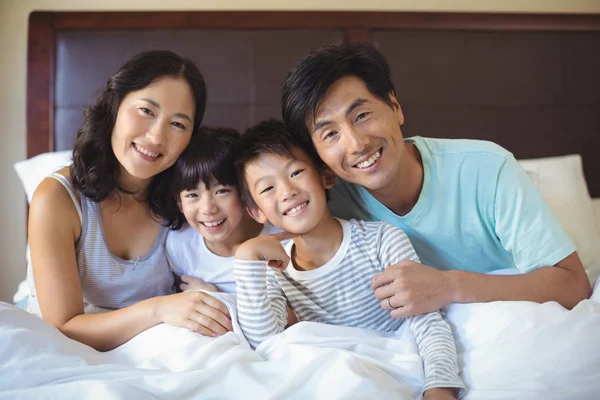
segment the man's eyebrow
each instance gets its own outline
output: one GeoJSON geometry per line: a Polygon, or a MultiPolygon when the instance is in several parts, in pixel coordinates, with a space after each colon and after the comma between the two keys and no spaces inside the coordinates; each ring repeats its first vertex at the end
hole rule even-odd
{"type": "MultiPolygon", "coordinates": [[[[150,104],[159,109],[161,108],[159,104],[155,101],[149,98],[144,98],[140,100],[142,100],[150,104]]],[[[176,113],[175,116],[179,118],[188,120],[191,124],[192,122],[192,121],[190,117],[187,114],[183,113],[176,113]]]]}
{"type": "MultiPolygon", "coordinates": [[[[346,116],[350,115],[356,108],[366,103],[368,103],[368,100],[363,98],[358,98],[350,105],[346,111],[346,116]]],[[[327,120],[321,120],[323,121],[316,122],[314,125],[314,131],[316,131],[326,126],[327,125],[331,124],[331,121],[327,120]]]]}

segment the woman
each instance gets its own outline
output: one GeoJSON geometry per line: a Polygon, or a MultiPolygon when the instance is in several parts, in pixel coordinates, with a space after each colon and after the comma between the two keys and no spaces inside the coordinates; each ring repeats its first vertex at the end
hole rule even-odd
{"type": "Polygon", "coordinates": [[[229,313],[224,305],[205,293],[191,292],[172,294],[173,278],[167,266],[164,246],[167,230],[162,220],[168,206],[167,185],[171,168],[199,127],[204,113],[206,98],[205,84],[201,74],[192,62],[168,51],[150,51],[138,55],[126,63],[111,77],[93,105],[88,108],[85,122],[79,130],[73,153],[73,165],[45,179],[36,190],[31,203],[29,222],[29,235],[32,262],[28,267],[28,277],[33,293],[28,304],[29,311],[40,315],[67,336],[102,351],[113,349],[150,327],[163,322],[210,335],[222,334],[231,329],[229,313]]]}

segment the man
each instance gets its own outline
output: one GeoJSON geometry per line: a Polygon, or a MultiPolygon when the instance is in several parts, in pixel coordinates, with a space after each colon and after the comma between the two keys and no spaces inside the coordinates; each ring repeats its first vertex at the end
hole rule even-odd
{"type": "Polygon", "coordinates": [[[396,97],[387,62],[374,47],[362,43],[322,48],[310,54],[291,70],[284,85],[282,111],[284,120],[299,139],[313,145],[322,159],[341,179],[330,192],[332,210],[340,217],[386,221],[399,227],[408,234],[423,264],[406,261],[389,267],[373,279],[372,286],[383,308],[392,310],[392,317],[401,317],[430,312],[451,303],[485,302],[499,300],[556,301],[569,309],[591,294],[591,287],[574,246],[524,171],[509,152],[488,141],[431,139],[416,137],[404,140],[401,128],[405,119],[396,97]],[[516,275],[492,275],[488,273],[512,268],[516,275]]]}

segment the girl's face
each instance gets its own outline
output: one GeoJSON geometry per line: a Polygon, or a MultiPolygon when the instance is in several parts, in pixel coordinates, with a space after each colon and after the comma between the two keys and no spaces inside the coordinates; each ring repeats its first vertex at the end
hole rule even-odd
{"type": "Polygon", "coordinates": [[[121,166],[125,180],[133,181],[148,180],[173,165],[190,141],[194,124],[195,101],[191,90],[187,82],[182,78],[162,77],[141,90],[128,93],[124,98],[119,107],[117,117],[111,137],[111,142],[114,153],[121,166]]]}
{"type": "Polygon", "coordinates": [[[237,187],[230,186],[224,186],[214,180],[208,189],[203,181],[199,183],[195,189],[187,191],[180,192],[180,207],[188,223],[202,235],[207,242],[220,243],[228,239],[236,229],[240,223],[245,213],[237,187]]]}

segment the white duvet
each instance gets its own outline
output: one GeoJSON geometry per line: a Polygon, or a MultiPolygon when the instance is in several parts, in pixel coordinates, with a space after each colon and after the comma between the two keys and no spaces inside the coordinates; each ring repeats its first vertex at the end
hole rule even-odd
{"type": "MultiPolygon", "coordinates": [[[[139,335],[113,351],[101,353],[65,337],[53,327],[9,304],[0,303],[0,399],[301,399],[418,399],[423,379],[420,359],[411,335],[406,328],[393,335],[359,329],[302,322],[265,342],[255,352],[251,350],[236,326],[235,331],[218,338],[204,337],[181,328],[159,325],[139,335]]],[[[600,398],[600,290],[597,285],[593,296],[569,311],[555,303],[505,302],[449,306],[447,315],[456,335],[460,366],[468,389],[464,399],[591,400],[600,398]]],[[[232,305],[232,299],[221,295],[221,299],[232,305]]]]}

